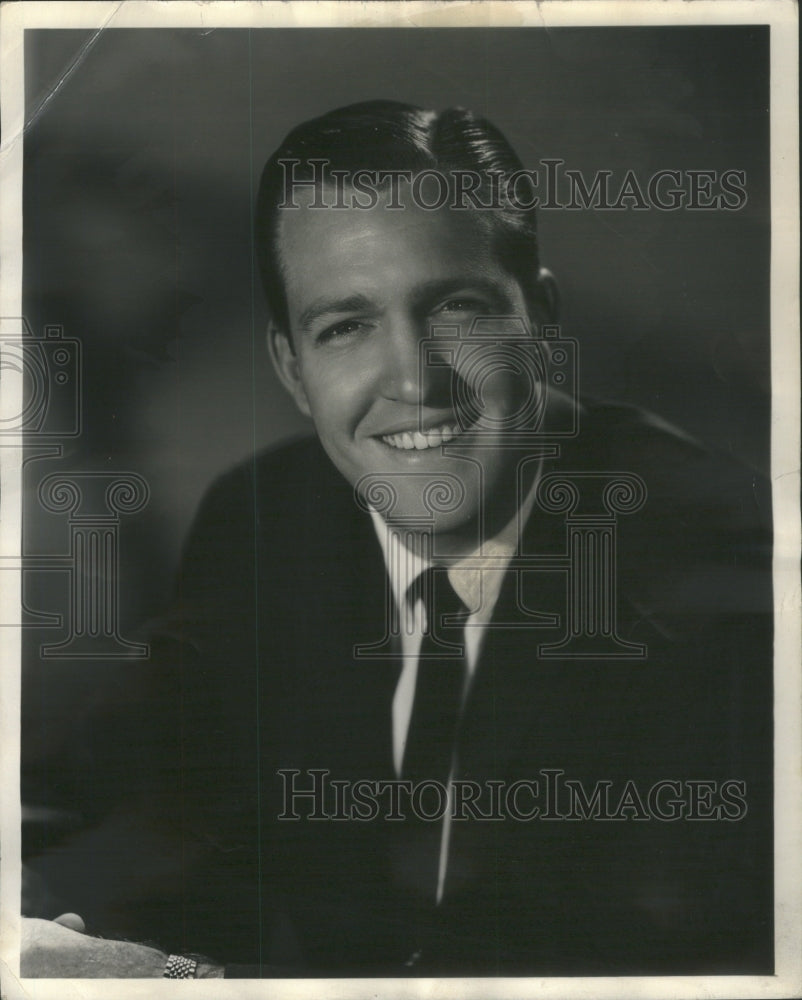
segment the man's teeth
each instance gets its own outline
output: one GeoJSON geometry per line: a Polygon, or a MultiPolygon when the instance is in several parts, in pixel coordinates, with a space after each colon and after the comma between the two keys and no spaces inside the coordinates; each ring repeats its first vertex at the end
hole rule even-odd
{"type": "Polygon", "coordinates": [[[461,428],[456,424],[430,429],[424,432],[414,431],[382,436],[382,440],[389,446],[403,450],[423,450],[440,446],[450,441],[461,433],[461,428]]]}

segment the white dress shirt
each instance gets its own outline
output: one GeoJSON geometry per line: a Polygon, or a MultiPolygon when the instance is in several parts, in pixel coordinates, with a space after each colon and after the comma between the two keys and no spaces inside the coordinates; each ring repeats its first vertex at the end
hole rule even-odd
{"type": "MultiPolygon", "coordinates": [[[[449,582],[469,612],[464,629],[464,644],[466,671],[462,700],[464,706],[476,669],[486,630],[493,613],[509,563],[516,551],[521,529],[532,511],[538,475],[523,503],[501,531],[493,538],[451,564],[448,569],[449,582]]],[[[393,758],[396,775],[400,776],[415,694],[419,652],[426,624],[426,610],[422,599],[408,600],[411,584],[432,564],[429,560],[404,547],[400,558],[390,558],[390,545],[400,544],[400,536],[376,511],[371,510],[374,527],[381,545],[399,617],[403,665],[392,703],[393,758]]],[[[443,825],[436,902],[441,902],[444,889],[451,829],[452,783],[457,759],[453,756],[447,792],[447,807],[443,825]]]]}

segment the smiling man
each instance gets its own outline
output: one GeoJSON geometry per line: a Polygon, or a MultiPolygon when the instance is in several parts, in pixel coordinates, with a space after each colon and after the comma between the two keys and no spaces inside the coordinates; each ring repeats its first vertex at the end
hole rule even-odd
{"type": "Polygon", "coordinates": [[[151,938],[160,948],[101,941],[43,921],[32,924],[27,974],[165,975],[539,975],[767,972],[771,965],[770,675],[771,671],[770,504],[753,479],[659,422],[623,407],[576,400],[569,341],[555,337],[556,290],[542,263],[522,165],[498,129],[465,110],[436,113],[383,100],[341,109],[295,128],[264,168],[256,219],[256,242],[270,312],[269,347],[279,377],[314,425],[315,436],[260,455],[221,478],[202,503],[184,552],[175,607],[152,637],[168,717],[150,764],[150,796],[130,805],[160,844],[158,872],[115,900],[113,925],[84,912],[90,930],[151,938]]]}
{"type": "Polygon", "coordinates": [[[499,318],[491,328],[492,344],[465,344],[451,359],[429,364],[420,347],[435,328],[448,328],[452,338],[467,340],[479,317],[517,318],[530,341],[541,324],[555,319],[555,289],[550,274],[539,266],[534,210],[518,207],[521,183],[502,188],[498,179],[521,173],[520,164],[501,134],[461,109],[437,115],[383,101],[345,109],[292,133],[268,163],[262,181],[259,215],[263,271],[273,316],[269,342],[277,370],[302,411],[312,417],[319,439],[333,463],[352,485],[386,475],[399,492],[394,517],[421,516],[425,476],[452,475],[466,488],[463,500],[452,512],[437,511],[435,530],[441,538],[471,534],[474,547],[480,510],[491,517],[490,532],[513,513],[516,493],[509,473],[517,458],[505,448],[533,396],[544,390],[526,371],[526,347],[510,338],[510,323],[499,318]],[[423,171],[440,180],[438,200],[413,181],[423,171]],[[345,196],[358,179],[372,182],[370,199],[345,196]],[[457,197],[470,179],[475,203],[457,197]],[[482,192],[496,199],[481,202],[482,192]],[[509,352],[522,347],[517,360],[509,352]]]}
{"type": "MultiPolygon", "coordinates": [[[[499,425],[490,443],[484,429],[481,439],[482,482],[468,464],[478,453],[471,445],[472,426],[462,427],[455,408],[451,374],[466,382],[458,367],[425,365],[419,346],[434,324],[445,324],[466,337],[475,318],[489,315],[528,316],[521,287],[494,257],[491,232],[477,214],[453,213],[446,209],[431,211],[403,202],[403,222],[387,208],[387,195],[373,209],[320,212],[306,206],[281,220],[281,251],[285,261],[288,330],[272,327],[271,345],[279,373],[303,412],[312,417],[323,447],[338,469],[355,486],[366,476],[390,476],[400,489],[396,515],[421,514],[422,476],[455,475],[466,485],[465,499],[448,523],[438,521],[437,532],[457,533],[477,519],[481,504],[497,495],[510,458],[503,448],[505,419],[519,410],[528,386],[521,383],[520,373],[499,371],[483,384],[482,409],[486,423],[499,425]]],[[[503,512],[490,503],[495,515],[503,512]]]]}

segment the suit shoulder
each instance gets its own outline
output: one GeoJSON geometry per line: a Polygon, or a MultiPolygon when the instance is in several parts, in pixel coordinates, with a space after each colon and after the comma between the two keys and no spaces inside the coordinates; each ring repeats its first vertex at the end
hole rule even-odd
{"type": "Polygon", "coordinates": [[[188,536],[190,545],[197,539],[206,548],[210,540],[221,548],[250,548],[258,540],[267,543],[277,553],[287,547],[297,549],[302,539],[314,546],[333,524],[344,526],[357,512],[351,487],[333,464],[316,438],[307,437],[265,449],[240,462],[217,478],[207,490],[198,507],[188,536]]]}
{"type": "Polygon", "coordinates": [[[632,407],[592,402],[583,408],[580,438],[564,454],[569,469],[578,472],[635,474],[642,481],[644,501],[641,508],[621,519],[619,538],[620,591],[638,595],[641,605],[653,600],[654,607],[671,607],[685,614],[692,595],[697,609],[745,607],[753,612],[771,607],[770,576],[772,549],[771,490],[769,480],[734,457],[708,446],[656,415],[632,407]]]}
{"type": "Polygon", "coordinates": [[[709,451],[703,444],[681,428],[654,413],[629,404],[589,399],[582,401],[579,411],[580,421],[580,433],[570,448],[576,451],[596,456],[607,463],[628,460],[638,456],[639,450],[651,456],[656,448],[660,453],[674,453],[684,458],[709,455],[709,451]]]}
{"type": "Polygon", "coordinates": [[[564,451],[554,468],[580,472],[635,474],[642,480],[646,501],[641,511],[626,523],[634,528],[638,523],[670,547],[699,553],[712,550],[735,552],[747,548],[769,558],[772,538],[771,487],[767,478],[734,457],[706,445],[656,415],[631,406],[591,402],[581,409],[581,434],[564,451]]]}
{"type": "Polygon", "coordinates": [[[326,457],[317,439],[311,435],[274,444],[255,452],[224,471],[213,481],[208,491],[237,491],[245,489],[251,491],[258,483],[272,483],[279,484],[283,481],[292,481],[302,478],[308,478],[310,471],[320,466],[326,457]]]}
{"type": "Polygon", "coordinates": [[[207,489],[201,500],[196,518],[213,509],[233,509],[241,513],[248,509],[253,515],[276,508],[285,508],[288,513],[305,495],[321,493],[342,481],[315,437],[305,437],[266,448],[241,461],[218,476],[207,489]]]}
{"type": "Polygon", "coordinates": [[[577,470],[581,464],[600,471],[629,471],[641,474],[655,497],[665,495],[719,508],[731,504],[752,507],[763,516],[770,507],[770,486],[766,476],[752,468],[736,456],[723,452],[701,441],[657,414],[629,405],[591,401],[582,405],[580,436],[565,449],[564,460],[573,462],[577,470]]]}

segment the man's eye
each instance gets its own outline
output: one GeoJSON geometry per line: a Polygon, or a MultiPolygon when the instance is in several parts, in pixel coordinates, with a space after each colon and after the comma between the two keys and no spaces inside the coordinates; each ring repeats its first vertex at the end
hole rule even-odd
{"type": "Polygon", "coordinates": [[[438,307],[437,312],[458,313],[479,312],[485,308],[482,302],[476,299],[468,297],[455,297],[443,303],[438,307]]]}
{"type": "Polygon", "coordinates": [[[327,328],[320,333],[317,338],[318,342],[325,342],[349,337],[359,332],[364,328],[364,324],[360,321],[356,320],[348,320],[333,325],[327,328]]]}

